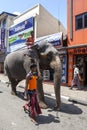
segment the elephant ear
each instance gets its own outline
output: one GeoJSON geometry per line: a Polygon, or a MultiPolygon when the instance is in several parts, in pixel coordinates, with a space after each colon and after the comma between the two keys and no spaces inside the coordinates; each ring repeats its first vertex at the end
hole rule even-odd
{"type": "Polygon", "coordinates": [[[47,53],[47,60],[50,61],[51,61],[53,56],[53,52],[51,51],[47,53]]]}
{"type": "Polygon", "coordinates": [[[25,57],[24,55],[23,62],[23,66],[26,72],[26,75],[30,70],[30,68],[29,67],[31,62],[31,58],[26,55],[25,57]]]}
{"type": "Polygon", "coordinates": [[[39,45],[38,44],[34,44],[36,45],[31,46],[31,49],[35,50],[39,49],[39,45]]]}

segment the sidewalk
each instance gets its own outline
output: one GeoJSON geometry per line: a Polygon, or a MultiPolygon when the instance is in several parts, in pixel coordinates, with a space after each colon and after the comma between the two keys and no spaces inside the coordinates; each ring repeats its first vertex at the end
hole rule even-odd
{"type": "MultiPolygon", "coordinates": [[[[72,90],[68,88],[70,87],[65,86],[61,86],[61,98],[65,99],[69,101],[78,103],[83,105],[87,105],[87,89],[85,90],[78,90],[74,89],[72,90]]],[[[45,93],[51,96],[56,96],[54,94],[53,85],[51,84],[44,83],[44,87],[45,93]]]]}
{"type": "MultiPolygon", "coordinates": [[[[75,102],[78,103],[85,105],[87,105],[87,89],[81,90],[74,90],[76,89],[70,90],[69,87],[65,86],[67,87],[63,86],[61,86],[61,98],[63,98],[69,101],[75,102]]],[[[52,83],[44,82],[43,85],[44,93],[47,95],[55,97],[54,90],[54,88],[52,87],[54,87],[52,83]]],[[[7,75],[6,77],[4,74],[0,74],[0,82],[2,82],[7,83],[8,81],[7,75]]]]}

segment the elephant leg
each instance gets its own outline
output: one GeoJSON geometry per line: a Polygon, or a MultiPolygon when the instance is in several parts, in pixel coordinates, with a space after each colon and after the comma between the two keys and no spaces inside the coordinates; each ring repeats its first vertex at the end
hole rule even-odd
{"type": "Polygon", "coordinates": [[[60,93],[60,86],[57,87],[59,88],[54,87],[55,96],[56,100],[56,104],[54,108],[55,109],[59,108],[61,104],[60,93]]]}
{"type": "Polygon", "coordinates": [[[37,83],[37,88],[39,100],[39,104],[41,108],[45,109],[48,108],[47,104],[45,102],[44,97],[43,86],[42,82],[42,78],[38,78],[37,83]]]}
{"type": "Polygon", "coordinates": [[[16,87],[19,82],[20,81],[12,80],[11,83],[11,94],[13,95],[17,95],[16,87]]]}
{"type": "Polygon", "coordinates": [[[61,104],[61,100],[60,87],[60,83],[61,79],[59,78],[57,78],[59,77],[55,75],[54,78],[55,76],[54,81],[54,89],[56,101],[56,106],[54,107],[55,109],[59,108],[61,104]]]}

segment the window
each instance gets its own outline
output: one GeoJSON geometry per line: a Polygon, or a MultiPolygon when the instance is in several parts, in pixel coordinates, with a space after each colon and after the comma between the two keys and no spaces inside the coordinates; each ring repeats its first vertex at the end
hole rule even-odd
{"type": "Polygon", "coordinates": [[[5,28],[6,26],[6,19],[4,19],[2,23],[2,27],[5,28]]]}
{"type": "Polygon", "coordinates": [[[84,28],[87,28],[87,13],[85,13],[84,16],[84,28]]]}
{"type": "Polygon", "coordinates": [[[77,15],[76,18],[76,30],[83,29],[83,28],[87,28],[87,13],[82,13],[84,14],[77,15]]]}
{"type": "Polygon", "coordinates": [[[84,28],[83,27],[83,15],[78,15],[80,16],[76,16],[76,30],[84,28]]]}

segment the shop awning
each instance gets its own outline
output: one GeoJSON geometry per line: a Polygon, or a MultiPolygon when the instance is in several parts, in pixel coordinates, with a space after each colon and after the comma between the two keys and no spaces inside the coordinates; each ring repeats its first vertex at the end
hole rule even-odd
{"type": "Polygon", "coordinates": [[[83,47],[87,47],[87,42],[86,44],[82,44],[78,45],[68,46],[67,49],[79,48],[83,47]]]}

